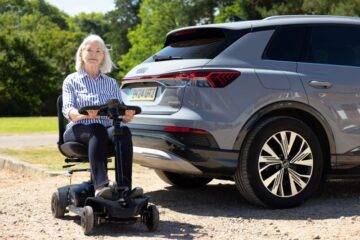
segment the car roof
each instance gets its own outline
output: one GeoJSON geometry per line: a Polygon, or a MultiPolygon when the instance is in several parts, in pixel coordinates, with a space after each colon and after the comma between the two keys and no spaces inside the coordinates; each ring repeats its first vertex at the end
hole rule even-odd
{"type": "Polygon", "coordinates": [[[209,24],[185,27],[173,30],[168,33],[167,36],[183,30],[202,28],[216,28],[237,30],[250,28],[267,27],[278,26],[282,25],[311,24],[345,24],[360,25],[360,18],[356,17],[337,16],[321,15],[282,15],[278,16],[273,16],[260,20],[255,20],[234,22],[214,24],[209,24]]]}

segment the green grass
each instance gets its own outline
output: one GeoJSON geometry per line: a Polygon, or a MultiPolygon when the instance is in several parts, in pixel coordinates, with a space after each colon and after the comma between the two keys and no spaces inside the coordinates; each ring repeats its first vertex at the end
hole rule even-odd
{"type": "MultiPolygon", "coordinates": [[[[64,170],[62,166],[66,164],[64,160],[65,158],[58,150],[56,147],[28,147],[30,148],[16,149],[0,149],[0,154],[3,155],[12,157],[21,161],[27,162],[48,170],[55,171],[64,170]]],[[[83,163],[76,166],[76,168],[89,168],[89,163],[83,163]]],[[[114,167],[114,161],[108,164],[108,167],[114,167]]]]}
{"type": "Polygon", "coordinates": [[[35,147],[37,148],[30,147],[32,148],[14,149],[0,149],[0,154],[10,156],[22,161],[30,163],[38,166],[45,169],[52,170],[59,170],[63,169],[62,167],[65,163],[64,158],[59,152],[56,147],[35,147]]]}
{"type": "Polygon", "coordinates": [[[54,133],[58,132],[57,117],[0,117],[0,134],[12,134],[33,133],[54,133]]]}

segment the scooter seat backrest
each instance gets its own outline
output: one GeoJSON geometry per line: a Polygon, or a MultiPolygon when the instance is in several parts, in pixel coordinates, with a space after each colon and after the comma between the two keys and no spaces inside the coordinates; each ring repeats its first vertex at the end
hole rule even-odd
{"type": "Polygon", "coordinates": [[[58,146],[59,146],[64,143],[63,135],[65,131],[66,125],[68,121],[67,120],[63,115],[62,112],[62,95],[60,95],[57,100],[57,109],[58,123],[59,131],[58,146]]]}

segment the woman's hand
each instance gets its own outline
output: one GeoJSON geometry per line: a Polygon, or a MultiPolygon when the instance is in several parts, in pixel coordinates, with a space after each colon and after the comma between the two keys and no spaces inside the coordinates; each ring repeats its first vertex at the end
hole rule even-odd
{"type": "Polygon", "coordinates": [[[96,114],[98,114],[98,110],[88,110],[88,115],[79,114],[78,109],[74,108],[70,110],[69,114],[71,121],[76,122],[83,119],[94,119],[100,117],[96,114]]]}
{"type": "Polygon", "coordinates": [[[128,122],[132,121],[132,118],[133,120],[135,114],[135,110],[127,110],[126,109],[125,114],[122,118],[124,123],[128,123],[128,122]]]}
{"type": "Polygon", "coordinates": [[[88,119],[94,119],[99,118],[98,114],[99,110],[87,110],[88,115],[87,116],[88,119]]]}

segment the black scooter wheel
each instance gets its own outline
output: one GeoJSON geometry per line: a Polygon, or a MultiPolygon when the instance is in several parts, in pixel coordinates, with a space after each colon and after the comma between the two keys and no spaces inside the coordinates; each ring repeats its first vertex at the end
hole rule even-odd
{"type": "Polygon", "coordinates": [[[82,211],[81,214],[81,225],[83,229],[85,235],[91,234],[92,231],[94,226],[94,217],[93,210],[91,206],[85,206],[82,211]]]}
{"type": "Polygon", "coordinates": [[[64,217],[65,213],[65,208],[61,207],[64,205],[61,202],[58,191],[57,191],[53,193],[51,200],[51,207],[52,215],[56,218],[60,218],[64,217]]]}
{"type": "Polygon", "coordinates": [[[149,205],[147,208],[145,215],[145,223],[149,231],[152,232],[157,230],[159,222],[159,212],[156,206],[154,205],[149,205]]]}

